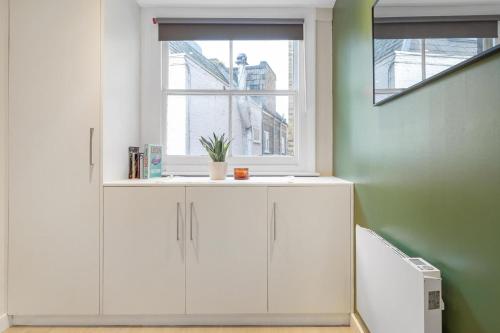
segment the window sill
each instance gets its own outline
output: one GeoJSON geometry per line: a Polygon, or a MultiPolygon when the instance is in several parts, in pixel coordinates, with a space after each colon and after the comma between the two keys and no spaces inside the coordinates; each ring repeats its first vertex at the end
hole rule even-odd
{"type": "Polygon", "coordinates": [[[146,179],[130,179],[115,181],[110,181],[103,184],[104,187],[128,187],[133,186],[141,187],[176,186],[249,186],[249,187],[256,186],[319,186],[345,184],[349,185],[353,183],[334,177],[251,177],[247,180],[236,180],[230,176],[224,180],[211,180],[207,177],[187,177],[178,176],[174,177],[169,177],[146,179]]]}
{"type": "MultiPolygon", "coordinates": [[[[250,175],[256,177],[285,177],[289,176],[302,177],[318,177],[321,175],[317,172],[265,172],[259,171],[252,172],[250,169],[250,175]]],[[[163,173],[162,177],[176,176],[189,177],[208,177],[208,172],[166,172],[168,173],[163,173]]],[[[232,176],[232,174],[228,173],[228,176],[232,176]]]]}

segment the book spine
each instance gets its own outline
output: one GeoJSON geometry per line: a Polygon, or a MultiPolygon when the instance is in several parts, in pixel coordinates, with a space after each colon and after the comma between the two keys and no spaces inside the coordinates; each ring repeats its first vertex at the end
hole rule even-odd
{"type": "Polygon", "coordinates": [[[139,153],[139,178],[142,179],[144,178],[144,153],[139,153]]]}
{"type": "Polygon", "coordinates": [[[133,174],[132,169],[133,171],[133,161],[132,152],[129,151],[129,162],[128,160],[129,164],[129,168],[128,177],[130,179],[132,179],[133,174]]]}
{"type": "Polygon", "coordinates": [[[148,149],[148,145],[145,145],[143,161],[144,161],[144,167],[143,165],[144,173],[144,178],[149,178],[149,157],[150,155],[148,149]]]}
{"type": "Polygon", "coordinates": [[[140,177],[140,155],[139,153],[135,153],[135,170],[134,168],[135,174],[135,179],[139,179],[140,177]]]}
{"type": "Polygon", "coordinates": [[[132,179],[136,179],[137,177],[137,153],[133,152],[132,155],[132,179]]]}
{"type": "Polygon", "coordinates": [[[129,164],[129,168],[128,177],[129,179],[133,179],[138,178],[138,171],[139,147],[132,147],[132,146],[128,148],[129,164]]]}

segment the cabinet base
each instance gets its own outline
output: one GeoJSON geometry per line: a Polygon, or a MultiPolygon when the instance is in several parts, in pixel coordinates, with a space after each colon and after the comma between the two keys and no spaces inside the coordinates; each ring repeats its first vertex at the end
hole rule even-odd
{"type": "Polygon", "coordinates": [[[0,332],[3,332],[9,328],[10,326],[9,318],[7,314],[2,314],[0,317],[0,332]]]}
{"type": "Polygon", "coordinates": [[[255,315],[163,315],[153,316],[121,315],[117,316],[113,315],[91,316],[32,316],[14,315],[11,322],[13,326],[125,326],[349,326],[350,322],[350,314],[299,314],[295,315],[275,314],[269,314],[255,315]]]}

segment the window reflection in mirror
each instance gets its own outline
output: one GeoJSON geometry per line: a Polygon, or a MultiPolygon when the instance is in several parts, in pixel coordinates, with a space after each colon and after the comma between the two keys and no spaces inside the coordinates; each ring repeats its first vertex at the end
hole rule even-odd
{"type": "Polygon", "coordinates": [[[473,1],[468,5],[464,5],[463,1],[450,2],[446,7],[430,5],[430,2],[422,0],[422,6],[416,6],[414,1],[411,6],[405,5],[406,1],[402,0],[379,0],[374,7],[373,46],[374,62],[374,102],[378,103],[415,85],[464,62],[494,47],[499,47],[500,41],[500,0],[496,4],[473,5],[473,1]],[[474,15],[469,14],[474,11],[474,15]]]}

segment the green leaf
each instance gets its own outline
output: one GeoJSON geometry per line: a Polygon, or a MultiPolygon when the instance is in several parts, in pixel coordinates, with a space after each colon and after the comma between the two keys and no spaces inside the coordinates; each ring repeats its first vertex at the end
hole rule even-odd
{"type": "Polygon", "coordinates": [[[226,137],[225,133],[219,136],[213,132],[212,136],[209,136],[208,139],[204,137],[200,137],[199,141],[202,146],[207,152],[211,159],[215,162],[224,162],[226,158],[232,140],[226,137]]]}

